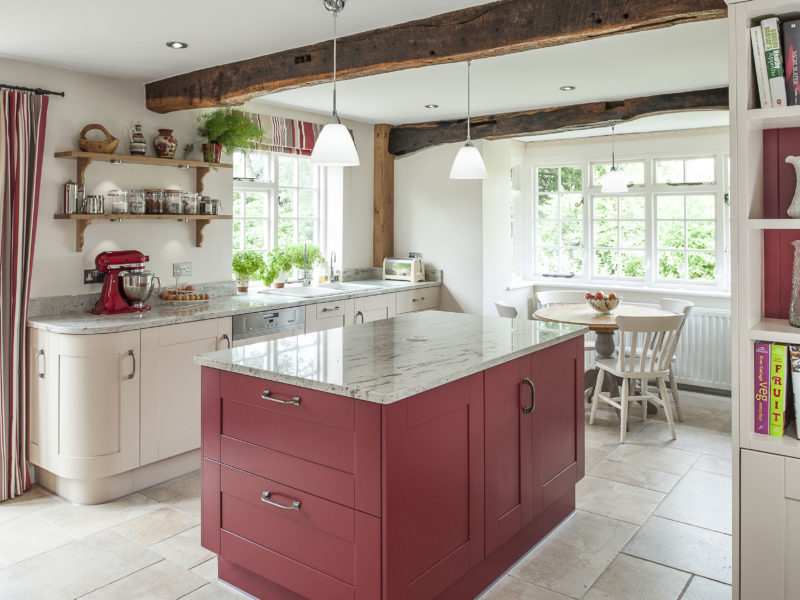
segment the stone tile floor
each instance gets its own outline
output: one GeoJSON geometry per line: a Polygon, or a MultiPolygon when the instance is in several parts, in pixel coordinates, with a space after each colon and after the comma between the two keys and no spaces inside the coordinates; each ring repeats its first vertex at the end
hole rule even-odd
{"type": "MultiPolygon", "coordinates": [[[[567,598],[629,600],[713,600],[731,597],[731,511],[730,400],[683,393],[684,422],[677,425],[677,441],[670,441],[665,421],[656,416],[646,425],[632,417],[628,443],[618,444],[618,422],[613,412],[600,410],[595,425],[586,425],[586,476],[577,487],[577,511],[533,549],[483,595],[480,600],[563,600],[567,598]]],[[[71,505],[38,486],[14,501],[0,503],[0,599],[5,600],[127,599],[146,600],[235,600],[247,597],[217,582],[216,556],[199,545],[200,477],[197,472],[97,507],[71,505]]]]}

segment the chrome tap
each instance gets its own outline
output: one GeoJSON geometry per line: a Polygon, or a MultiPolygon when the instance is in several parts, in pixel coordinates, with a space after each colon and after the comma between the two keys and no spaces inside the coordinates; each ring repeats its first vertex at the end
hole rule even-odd
{"type": "Polygon", "coordinates": [[[303,278],[301,282],[303,287],[310,286],[311,280],[308,273],[307,262],[307,243],[304,243],[303,249],[304,267],[304,273],[303,278]]]}
{"type": "Polygon", "coordinates": [[[331,251],[331,255],[329,267],[329,278],[330,282],[334,282],[335,278],[335,269],[334,264],[336,259],[336,255],[335,251],[331,251]]]}

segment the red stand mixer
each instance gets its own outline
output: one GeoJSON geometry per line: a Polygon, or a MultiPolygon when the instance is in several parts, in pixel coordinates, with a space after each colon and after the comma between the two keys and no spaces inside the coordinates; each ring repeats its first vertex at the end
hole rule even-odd
{"type": "Polygon", "coordinates": [[[153,292],[154,281],[158,281],[159,292],[161,287],[159,278],[144,270],[145,263],[149,261],[149,257],[137,251],[127,250],[125,251],[108,251],[99,253],[94,261],[97,270],[106,274],[101,295],[93,309],[92,313],[101,315],[148,311],[151,307],[144,303],[153,292]]]}

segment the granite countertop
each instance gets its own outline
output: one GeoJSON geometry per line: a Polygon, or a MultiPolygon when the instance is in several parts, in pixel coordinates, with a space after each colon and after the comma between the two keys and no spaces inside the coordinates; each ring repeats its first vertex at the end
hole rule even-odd
{"type": "Polygon", "coordinates": [[[129,313],[114,315],[96,315],[90,312],[69,312],[53,315],[31,317],[28,322],[30,327],[56,333],[73,334],[94,334],[119,332],[229,316],[254,312],[309,305],[324,302],[424,288],[440,286],[440,282],[423,282],[415,283],[371,281],[351,282],[367,286],[371,284],[377,287],[366,287],[362,290],[343,290],[337,293],[305,298],[276,294],[251,292],[245,295],[224,296],[211,299],[201,304],[193,306],[174,305],[156,299],[150,311],[143,313],[129,313]]]}
{"type": "Polygon", "coordinates": [[[395,318],[296,336],[289,345],[285,340],[273,340],[195,356],[195,364],[383,404],[389,404],[530,353],[585,334],[589,328],[575,325],[434,311],[402,314],[395,318]]]}

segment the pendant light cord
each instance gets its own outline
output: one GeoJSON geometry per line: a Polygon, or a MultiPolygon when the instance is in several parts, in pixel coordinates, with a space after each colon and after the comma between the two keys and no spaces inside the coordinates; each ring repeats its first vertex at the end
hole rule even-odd
{"type": "Polygon", "coordinates": [[[612,170],[616,170],[615,167],[615,127],[616,126],[612,125],[612,170]]]}
{"type": "Polygon", "coordinates": [[[333,14],[333,115],[337,117],[336,100],[336,86],[337,78],[336,80],[337,68],[337,30],[336,25],[337,23],[338,11],[334,11],[333,14]]]}
{"type": "Polygon", "coordinates": [[[470,117],[471,112],[470,93],[470,78],[471,64],[471,60],[468,60],[467,63],[468,70],[467,87],[467,143],[471,142],[470,117]]]}

